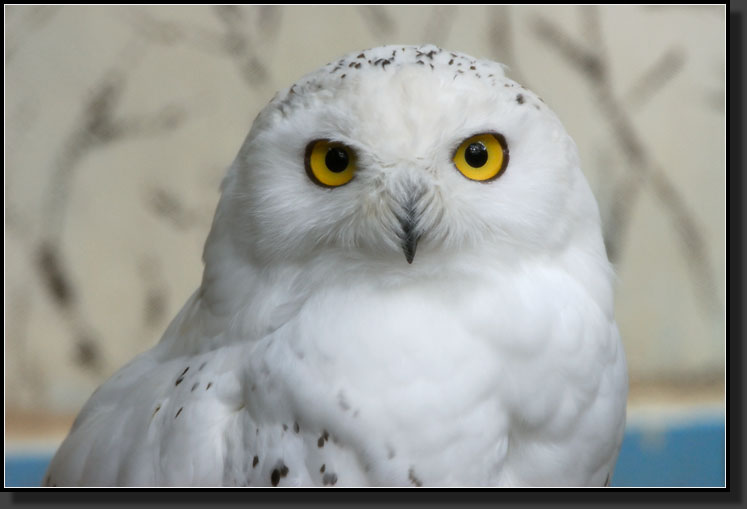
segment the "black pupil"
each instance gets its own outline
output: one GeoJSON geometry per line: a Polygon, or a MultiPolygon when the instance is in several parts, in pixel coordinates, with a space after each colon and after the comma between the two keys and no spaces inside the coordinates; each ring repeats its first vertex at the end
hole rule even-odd
{"type": "Polygon", "coordinates": [[[482,167],[488,160],[488,155],[487,150],[484,144],[480,142],[475,142],[468,146],[465,152],[465,159],[468,164],[473,167],[476,168],[482,167]]]}
{"type": "Polygon", "coordinates": [[[329,170],[335,173],[343,172],[348,167],[349,159],[347,152],[341,148],[333,147],[328,150],[325,159],[326,166],[329,170]]]}

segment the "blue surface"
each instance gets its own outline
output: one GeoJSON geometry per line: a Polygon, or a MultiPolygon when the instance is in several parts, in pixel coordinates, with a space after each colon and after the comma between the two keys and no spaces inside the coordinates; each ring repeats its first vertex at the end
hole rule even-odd
{"type": "MultiPolygon", "coordinates": [[[[725,485],[725,428],[723,418],[688,422],[659,431],[631,427],[627,430],[611,485],[615,487],[721,487],[725,485]]],[[[39,486],[51,458],[51,454],[39,454],[19,455],[7,455],[5,462],[5,486],[10,487],[30,487],[39,486]]]]}
{"type": "Polygon", "coordinates": [[[725,487],[725,427],[723,419],[709,419],[689,423],[659,431],[632,428],[627,430],[622,446],[611,485],[619,487],[725,487]]]}
{"type": "Polygon", "coordinates": [[[51,460],[51,454],[36,454],[23,455],[17,454],[7,455],[5,459],[5,487],[37,487],[41,485],[42,479],[48,465],[51,460]]]}

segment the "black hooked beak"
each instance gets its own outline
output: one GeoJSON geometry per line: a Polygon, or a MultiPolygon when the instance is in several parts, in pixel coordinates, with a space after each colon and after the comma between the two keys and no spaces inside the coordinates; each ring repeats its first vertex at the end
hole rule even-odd
{"type": "Polygon", "coordinates": [[[421,234],[418,230],[419,213],[417,211],[417,203],[423,193],[409,193],[408,201],[402,206],[402,213],[397,215],[401,228],[399,236],[401,241],[401,245],[407,261],[410,265],[413,261],[421,234]]]}

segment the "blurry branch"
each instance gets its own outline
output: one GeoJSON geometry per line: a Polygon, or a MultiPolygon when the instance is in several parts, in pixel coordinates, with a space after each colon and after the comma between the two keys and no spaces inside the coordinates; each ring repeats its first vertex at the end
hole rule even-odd
{"type": "Polygon", "coordinates": [[[162,274],[162,268],[158,258],[150,255],[142,256],[138,265],[139,273],[142,279],[145,289],[143,315],[143,324],[148,328],[153,328],[160,327],[164,319],[168,318],[166,314],[168,310],[168,286],[162,274]]]}
{"type": "Polygon", "coordinates": [[[97,371],[103,367],[96,337],[89,326],[82,310],[73,278],[65,263],[61,246],[67,211],[76,172],[85,158],[91,152],[127,138],[154,136],[173,130],[184,121],[186,110],[176,105],[169,105],[154,113],[125,117],[116,112],[128,84],[128,73],[142,54],[139,45],[127,47],[132,51],[123,58],[116,59],[117,63],[93,86],[87,99],[83,102],[79,116],[66,140],[53,168],[45,195],[41,239],[34,249],[37,269],[51,300],[63,313],[75,337],[74,361],[83,367],[97,371]]]}
{"type": "Polygon", "coordinates": [[[368,5],[364,6],[358,6],[357,8],[364,22],[368,27],[371,33],[376,37],[388,37],[392,35],[396,32],[396,22],[389,14],[384,6],[378,5],[368,5]]]}
{"type": "Polygon", "coordinates": [[[83,104],[81,115],[64,144],[63,151],[56,160],[48,188],[45,214],[45,237],[54,244],[62,233],[67,203],[74,174],[80,163],[91,151],[128,138],[153,136],[173,130],[183,122],[187,111],[183,108],[175,105],[168,105],[155,113],[129,117],[120,117],[114,112],[121,100],[127,84],[127,76],[124,68],[115,68],[108,71],[99,82],[93,86],[89,97],[83,104]]]}
{"type": "Polygon", "coordinates": [[[515,54],[514,41],[513,25],[509,6],[490,6],[489,25],[487,35],[490,46],[493,50],[492,58],[503,63],[509,67],[509,73],[514,80],[527,86],[529,86],[522,74],[515,54]]]}
{"type": "Polygon", "coordinates": [[[426,22],[423,34],[421,40],[426,43],[432,43],[439,46],[446,45],[450,31],[454,24],[456,17],[457,6],[452,5],[435,5],[430,10],[430,14],[426,22]]]}
{"type": "Polygon", "coordinates": [[[35,32],[45,27],[51,20],[59,10],[61,6],[43,5],[32,6],[22,5],[6,6],[5,41],[5,60],[6,66],[14,57],[18,50],[23,44],[26,39],[34,36],[35,32]]]}
{"type": "Polygon", "coordinates": [[[630,107],[635,109],[643,106],[657,93],[662,90],[665,86],[669,82],[680,73],[684,66],[685,60],[684,51],[678,48],[669,50],[658,59],[655,63],[650,66],[627,93],[624,102],[630,107]]]}
{"type": "MultiPolygon", "coordinates": [[[[619,188],[615,193],[605,237],[609,257],[613,262],[617,260],[622,249],[636,201],[644,184],[649,184],[659,202],[669,214],[679,241],[683,244],[682,253],[688,263],[696,288],[695,294],[704,309],[710,314],[721,313],[721,307],[714,271],[707,250],[706,242],[696,221],[696,217],[667,175],[655,162],[635,129],[622,100],[615,97],[605,57],[599,49],[601,45],[597,44],[594,49],[585,47],[582,43],[575,41],[554,24],[540,16],[536,16],[532,24],[533,31],[549,48],[557,52],[588,81],[603,115],[614,133],[613,138],[621,149],[629,170],[619,188]]],[[[664,85],[663,73],[649,73],[640,83],[649,85],[640,85],[639,101],[644,101],[651,93],[664,85]]],[[[587,34],[601,34],[596,7],[586,6],[585,22],[592,25],[587,30],[587,34]]],[[[670,76],[680,68],[685,57],[678,53],[669,52],[665,58],[670,76]]]]}
{"type": "Polygon", "coordinates": [[[185,230],[194,226],[198,219],[200,214],[194,212],[185,208],[177,196],[165,189],[155,189],[148,194],[147,203],[148,208],[156,215],[168,221],[171,225],[180,230],[185,230]]]}
{"type": "Polygon", "coordinates": [[[243,81],[252,88],[259,88],[267,84],[270,79],[270,74],[264,60],[264,49],[278,36],[281,18],[281,7],[272,5],[254,6],[250,7],[235,5],[217,5],[210,8],[220,26],[220,30],[212,30],[158,19],[144,9],[134,9],[129,11],[127,20],[136,33],[152,44],[171,46],[179,44],[185,44],[198,50],[229,58],[237,69],[243,81]]]}

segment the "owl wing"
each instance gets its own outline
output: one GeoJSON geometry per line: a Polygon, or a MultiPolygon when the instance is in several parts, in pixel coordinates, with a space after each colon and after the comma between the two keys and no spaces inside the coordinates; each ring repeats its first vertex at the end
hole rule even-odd
{"type": "Polygon", "coordinates": [[[157,346],[132,360],[95,391],[76,419],[69,434],[55,455],[44,478],[44,485],[132,485],[137,486],[187,484],[221,484],[225,449],[221,433],[238,421],[242,404],[239,382],[234,366],[241,355],[239,347],[224,347],[200,353],[172,351],[172,338],[179,335],[189,345],[199,337],[209,341],[215,318],[200,302],[200,294],[196,292],[176,317],[157,346]]]}

